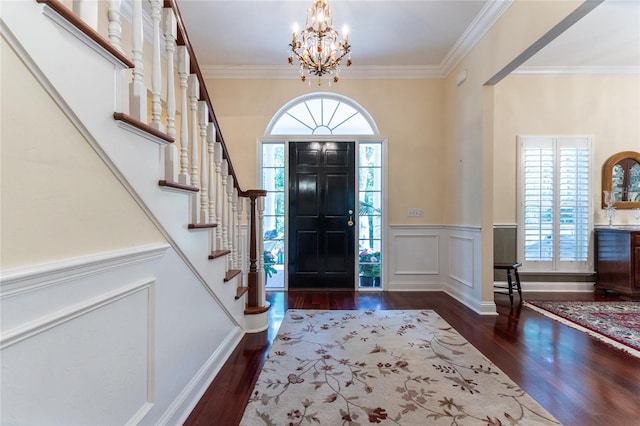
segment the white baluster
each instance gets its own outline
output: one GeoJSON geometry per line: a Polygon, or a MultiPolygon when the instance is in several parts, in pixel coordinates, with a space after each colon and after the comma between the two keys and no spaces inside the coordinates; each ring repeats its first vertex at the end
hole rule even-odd
{"type": "Polygon", "coordinates": [[[135,66],[132,72],[133,76],[130,86],[130,115],[134,118],[144,123],[147,123],[147,91],[144,82],[143,40],[143,27],[142,0],[133,0],[132,35],[132,60],[135,66]]]}
{"type": "Polygon", "coordinates": [[[265,196],[258,196],[256,202],[257,215],[256,228],[256,240],[258,251],[257,267],[258,269],[258,277],[257,292],[258,306],[265,306],[266,300],[266,291],[265,293],[266,280],[264,266],[264,224],[263,224],[265,204],[265,196]]]}
{"type": "Polygon", "coordinates": [[[223,250],[224,248],[222,208],[222,194],[224,186],[222,175],[222,145],[220,142],[216,142],[214,146],[214,155],[216,178],[216,183],[213,196],[215,200],[215,215],[218,225],[218,229],[216,230],[217,236],[215,243],[217,250],[223,250]]]}
{"type": "MultiPolygon", "coordinates": [[[[250,235],[251,231],[250,227],[251,221],[251,199],[248,197],[244,198],[245,202],[244,222],[246,225],[244,228],[244,267],[248,275],[250,265],[250,235]]],[[[260,256],[262,256],[262,248],[258,246],[258,251],[260,256]]]]}
{"type": "Polygon", "coordinates": [[[228,239],[229,248],[228,248],[231,252],[227,259],[229,269],[235,269],[235,261],[236,249],[234,243],[235,239],[234,232],[235,212],[235,208],[233,202],[233,194],[235,191],[234,183],[234,179],[232,175],[229,175],[227,181],[227,199],[226,203],[227,207],[228,239]]]}
{"type": "Polygon", "coordinates": [[[161,123],[161,119],[162,107],[161,102],[162,80],[161,57],[161,42],[160,38],[161,32],[160,25],[162,4],[161,0],[149,0],[151,8],[152,32],[152,68],[151,72],[152,78],[152,115],[151,126],[156,130],[164,131],[164,127],[161,123]]]}
{"type": "MultiPolygon", "coordinates": [[[[209,195],[208,206],[209,223],[216,223],[215,208],[215,142],[216,130],[214,124],[210,122],[207,127],[207,136],[208,158],[209,162],[208,167],[208,173],[209,177],[208,180],[209,186],[208,191],[209,195]]],[[[215,243],[215,234],[212,239],[215,243]]]]}
{"type": "MultiPolygon", "coordinates": [[[[175,75],[174,56],[176,49],[177,27],[177,22],[172,8],[163,8],[163,15],[165,46],[167,61],[166,67],[167,73],[167,97],[166,101],[167,115],[167,134],[175,139],[176,133],[175,123],[176,111],[176,99],[174,75],[175,75]]],[[[177,181],[179,158],[177,146],[174,142],[173,144],[167,144],[165,148],[165,179],[170,182],[177,181]]]]}
{"type": "Polygon", "coordinates": [[[209,204],[208,189],[208,174],[207,170],[208,162],[208,152],[207,129],[209,114],[208,108],[205,101],[199,101],[198,104],[201,149],[200,164],[200,223],[205,224],[209,222],[208,211],[209,204]]]}
{"type": "MultiPolygon", "coordinates": [[[[198,169],[199,141],[198,106],[199,92],[199,86],[197,77],[194,73],[189,75],[188,90],[190,113],[189,119],[190,125],[189,142],[190,146],[189,159],[191,185],[198,187],[200,183],[198,169]]],[[[191,198],[191,223],[199,223],[198,217],[199,215],[199,198],[197,194],[193,194],[191,198]]]]}
{"type": "Polygon", "coordinates": [[[85,23],[93,29],[97,31],[98,29],[98,4],[99,4],[97,0],[74,0],[72,6],[72,11],[85,23]]]}
{"type": "Polygon", "coordinates": [[[108,36],[111,44],[119,50],[122,51],[121,42],[122,35],[121,16],[121,0],[109,0],[108,21],[109,19],[108,30],[108,36]]]}
{"type": "Polygon", "coordinates": [[[242,237],[242,221],[243,205],[245,198],[240,196],[236,189],[235,195],[237,200],[236,203],[236,211],[237,215],[236,222],[236,247],[237,251],[236,256],[237,262],[236,269],[244,270],[244,241],[242,237]]]}
{"type": "Polygon", "coordinates": [[[221,187],[219,190],[219,194],[218,198],[221,211],[220,210],[221,216],[218,217],[222,222],[222,244],[221,249],[225,250],[229,250],[228,239],[228,235],[227,224],[228,222],[226,204],[226,197],[228,173],[228,165],[226,160],[223,160],[221,166],[221,187]]]}
{"type": "Polygon", "coordinates": [[[190,183],[188,153],[189,146],[188,129],[188,99],[187,94],[189,71],[190,73],[190,58],[186,46],[178,46],[177,50],[178,54],[178,71],[180,83],[181,101],[180,149],[180,164],[179,183],[189,185],[190,183]]]}
{"type": "Polygon", "coordinates": [[[191,113],[190,152],[191,183],[196,186],[199,184],[198,161],[198,136],[199,132],[198,127],[198,113],[199,87],[199,83],[196,74],[190,74],[188,83],[189,101],[191,113]]]}
{"type": "Polygon", "coordinates": [[[175,138],[176,132],[175,126],[176,106],[175,82],[174,80],[174,57],[176,49],[177,29],[177,23],[173,8],[163,8],[164,35],[166,55],[167,59],[166,65],[167,77],[166,81],[167,85],[166,105],[167,111],[167,134],[175,138]]]}

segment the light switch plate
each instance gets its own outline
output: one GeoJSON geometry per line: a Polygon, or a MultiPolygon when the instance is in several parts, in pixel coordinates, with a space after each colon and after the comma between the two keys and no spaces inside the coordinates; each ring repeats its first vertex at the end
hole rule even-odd
{"type": "Polygon", "coordinates": [[[410,217],[422,217],[423,215],[423,209],[421,208],[409,208],[408,211],[407,216],[410,217]]]}

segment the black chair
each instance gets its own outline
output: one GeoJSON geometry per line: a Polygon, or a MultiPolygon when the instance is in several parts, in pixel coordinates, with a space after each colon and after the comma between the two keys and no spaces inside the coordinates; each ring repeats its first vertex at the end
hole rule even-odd
{"type": "Polygon", "coordinates": [[[514,263],[494,263],[494,269],[501,270],[506,270],[507,278],[507,286],[494,286],[494,293],[509,295],[511,306],[513,306],[513,285],[515,280],[515,283],[520,300],[520,305],[522,302],[522,295],[520,279],[518,271],[518,268],[522,266],[522,263],[518,262],[514,263]],[[508,290],[508,292],[495,291],[496,289],[503,290],[508,290]],[[513,280],[512,278],[511,271],[513,271],[514,275],[513,280]]]}

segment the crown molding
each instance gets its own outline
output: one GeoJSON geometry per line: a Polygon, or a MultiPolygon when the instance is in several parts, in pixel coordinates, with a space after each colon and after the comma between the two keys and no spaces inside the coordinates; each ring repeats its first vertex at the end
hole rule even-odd
{"type": "Polygon", "coordinates": [[[591,75],[617,75],[640,76],[640,66],[560,66],[552,67],[530,66],[523,66],[513,71],[510,76],[522,77],[535,76],[550,76],[591,75]]]}
{"type": "MultiPolygon", "coordinates": [[[[344,71],[344,76],[353,79],[432,79],[445,78],[469,52],[515,0],[504,0],[502,1],[488,1],[463,34],[439,65],[413,66],[382,66],[372,65],[368,66],[360,65],[344,71]]],[[[286,65],[256,66],[234,66],[201,65],[201,71],[205,79],[300,79],[296,69],[286,65]]]]}
{"type": "Polygon", "coordinates": [[[443,76],[448,75],[483,37],[511,5],[515,0],[506,0],[502,1],[488,1],[482,9],[445,57],[439,67],[443,76]]]}
{"type": "MultiPolygon", "coordinates": [[[[256,66],[217,66],[208,65],[200,67],[204,79],[300,79],[299,75],[298,68],[286,65],[256,66]]],[[[352,69],[342,70],[341,75],[353,79],[420,79],[443,78],[444,74],[441,71],[439,66],[359,66],[352,69]]]]}

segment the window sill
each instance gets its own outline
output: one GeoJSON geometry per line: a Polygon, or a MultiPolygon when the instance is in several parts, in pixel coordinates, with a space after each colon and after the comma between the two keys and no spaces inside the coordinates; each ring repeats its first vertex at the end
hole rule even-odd
{"type": "Polygon", "coordinates": [[[552,275],[556,276],[561,275],[584,276],[589,276],[597,273],[594,271],[526,271],[519,269],[518,273],[522,276],[533,275],[552,275]]]}

